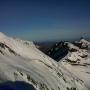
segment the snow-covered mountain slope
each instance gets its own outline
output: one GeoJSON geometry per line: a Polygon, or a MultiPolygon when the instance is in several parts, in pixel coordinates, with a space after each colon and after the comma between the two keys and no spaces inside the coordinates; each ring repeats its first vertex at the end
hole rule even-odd
{"type": "Polygon", "coordinates": [[[87,45],[90,45],[90,42],[84,39],[82,39],[81,38],[80,43],[87,45]]]}
{"type": "MultiPolygon", "coordinates": [[[[62,62],[62,65],[66,68],[72,73],[84,82],[86,86],[90,89],[90,50],[89,49],[85,49],[84,47],[84,49],[80,49],[80,48],[74,45],[69,45],[70,48],[73,48],[73,50],[70,50],[67,56],[62,60],[60,60],[59,64],[60,62],[60,66],[62,62]]],[[[83,39],[84,40],[82,40],[79,42],[83,44],[81,45],[83,45],[85,46],[83,47],[88,46],[90,45],[90,42],[83,39]]]]}
{"type": "MultiPolygon", "coordinates": [[[[0,33],[0,83],[4,83],[8,81],[23,81],[32,85],[33,85],[36,90],[88,90],[87,88],[81,80],[72,74],[61,64],[60,64],[59,68],[57,63],[52,59],[37,49],[33,43],[34,42],[25,41],[11,38],[6,36],[2,33],[0,33]]],[[[15,90],[17,90],[16,88],[15,90]]]]}
{"type": "Polygon", "coordinates": [[[81,41],[75,41],[75,43],[74,44],[80,48],[83,49],[89,49],[90,51],[90,42],[84,39],[79,40],[81,41]]]}

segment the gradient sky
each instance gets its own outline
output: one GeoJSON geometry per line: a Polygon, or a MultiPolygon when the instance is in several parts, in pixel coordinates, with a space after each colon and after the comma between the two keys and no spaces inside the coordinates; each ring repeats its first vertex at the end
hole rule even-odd
{"type": "Polygon", "coordinates": [[[0,0],[0,31],[10,36],[17,37],[30,40],[37,41],[57,40],[66,39],[73,39],[78,38],[82,36],[89,38],[90,38],[90,0],[0,0]]]}

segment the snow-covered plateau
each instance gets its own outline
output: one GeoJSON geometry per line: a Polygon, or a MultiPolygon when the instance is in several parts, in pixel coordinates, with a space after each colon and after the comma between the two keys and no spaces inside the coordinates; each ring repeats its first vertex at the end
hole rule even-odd
{"type": "MultiPolygon", "coordinates": [[[[33,42],[23,40],[19,39],[15,39],[7,36],[2,33],[0,33],[0,84],[12,82],[12,83],[17,82],[24,82],[34,87],[34,89],[32,89],[28,88],[28,90],[89,90],[90,86],[90,58],[89,51],[87,50],[77,48],[75,47],[77,46],[73,47],[73,45],[69,45],[71,48],[71,46],[77,50],[73,51],[75,52],[69,52],[68,55],[61,61],[60,59],[60,62],[57,62],[46,55],[38,49],[36,47],[33,42]]],[[[27,90],[27,89],[16,88],[19,86],[15,85],[10,86],[12,84],[7,84],[9,87],[9,89],[2,88],[1,90],[27,90]]],[[[84,46],[90,44],[88,41],[82,40],[84,46]]]]}

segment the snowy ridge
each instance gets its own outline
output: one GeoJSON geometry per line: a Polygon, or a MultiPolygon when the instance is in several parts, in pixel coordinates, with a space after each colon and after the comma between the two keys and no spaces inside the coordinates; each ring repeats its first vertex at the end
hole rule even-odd
{"type": "Polygon", "coordinates": [[[82,47],[88,47],[90,50],[90,42],[84,39],[82,39],[81,38],[80,43],[82,43],[82,47]]]}
{"type": "Polygon", "coordinates": [[[81,39],[80,42],[81,43],[85,44],[90,45],[90,42],[84,39],[81,39]]]}
{"type": "Polygon", "coordinates": [[[78,51],[79,49],[79,48],[71,43],[67,42],[68,46],[70,51],[75,50],[73,51],[78,51]]]}
{"type": "Polygon", "coordinates": [[[73,44],[73,48],[74,50],[69,51],[68,55],[61,61],[60,60],[59,64],[63,63],[61,64],[69,70],[69,71],[82,80],[89,89],[90,89],[90,52],[89,48],[85,49],[87,48],[85,47],[90,45],[90,42],[83,39],[82,40],[81,39],[79,43],[83,43],[81,44],[85,46],[82,46],[86,48],[82,49],[82,47],[80,48],[74,45],[73,44]]]}
{"type": "Polygon", "coordinates": [[[1,33],[0,34],[0,83],[6,82],[9,81],[23,81],[28,83],[32,85],[33,85],[36,90],[88,90],[87,88],[81,80],[72,74],[61,64],[58,67],[58,63],[56,62],[52,59],[37,49],[33,43],[33,42],[26,41],[22,40],[15,39],[8,37],[1,33]]]}

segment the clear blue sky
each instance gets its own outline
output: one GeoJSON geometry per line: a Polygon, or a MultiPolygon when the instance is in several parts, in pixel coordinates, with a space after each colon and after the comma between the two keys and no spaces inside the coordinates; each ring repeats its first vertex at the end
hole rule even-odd
{"type": "Polygon", "coordinates": [[[70,39],[79,38],[79,37],[84,35],[85,37],[90,38],[90,0],[0,0],[0,31],[5,33],[6,34],[10,36],[22,38],[35,41],[42,41],[53,40],[70,39]]]}

